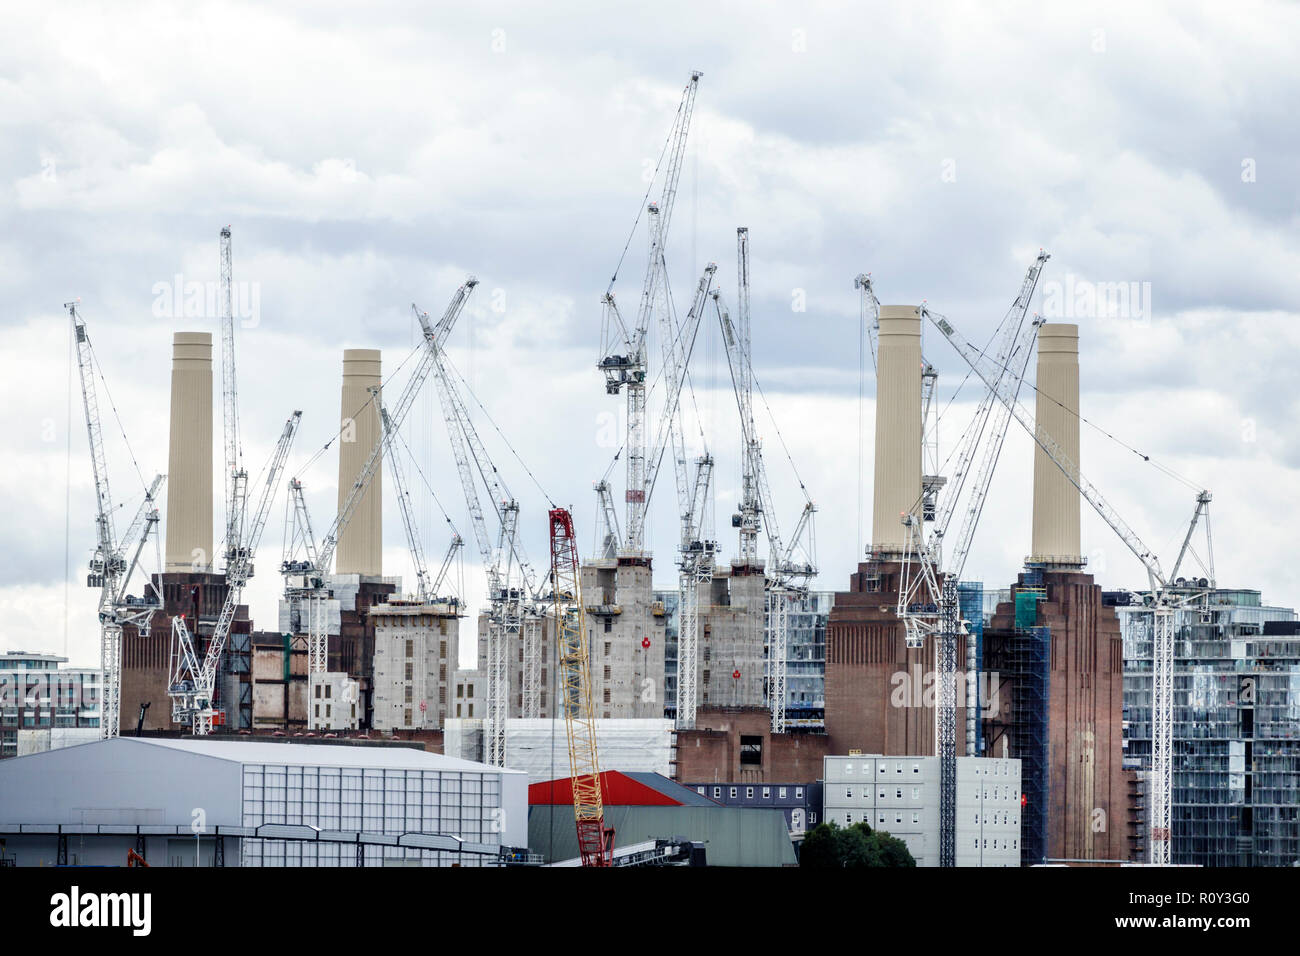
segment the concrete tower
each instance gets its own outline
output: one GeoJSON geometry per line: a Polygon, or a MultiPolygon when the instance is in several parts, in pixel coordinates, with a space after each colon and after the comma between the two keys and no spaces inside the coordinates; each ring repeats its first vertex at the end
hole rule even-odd
{"type": "Polygon", "coordinates": [[[922,491],[921,320],[918,307],[893,305],[880,307],[875,436],[875,453],[871,550],[878,558],[902,554],[905,538],[900,516],[917,508],[922,491]]]}
{"type": "MultiPolygon", "coordinates": [[[[341,509],[381,434],[377,406],[371,402],[369,389],[381,385],[381,352],[373,349],[350,349],[344,351],[341,397],[339,460],[338,503],[341,509]]],[[[340,534],[336,552],[336,573],[379,576],[382,572],[382,464],[376,471],[349,522],[340,534]]]]}
{"type": "MultiPolygon", "coordinates": [[[[1055,441],[1077,468],[1080,464],[1078,326],[1073,324],[1045,324],[1040,329],[1038,343],[1036,421],[1055,441]]],[[[1078,490],[1041,448],[1035,446],[1031,556],[1027,563],[1063,568],[1082,568],[1080,524],[1080,496],[1078,490]]]]}
{"type": "Polygon", "coordinates": [[[212,336],[205,332],[175,332],[174,336],[171,390],[165,572],[208,572],[213,568],[213,405],[212,336]]]}

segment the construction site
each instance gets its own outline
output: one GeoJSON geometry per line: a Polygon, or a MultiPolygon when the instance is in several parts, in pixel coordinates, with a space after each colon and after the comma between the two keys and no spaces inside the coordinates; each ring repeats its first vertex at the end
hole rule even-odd
{"type": "MultiPolygon", "coordinates": [[[[0,772],[0,834],[19,865],[120,864],[129,852],[150,865],[189,865],[187,776],[230,797],[211,807],[198,865],[795,866],[804,836],[820,822],[865,823],[903,838],[919,866],[1295,865],[1300,858],[1300,620],[1291,608],[1265,606],[1258,591],[1221,588],[1215,574],[1207,489],[1190,494],[1179,550],[1158,556],[1134,531],[1147,517],[1119,514],[1099,490],[1129,476],[1086,477],[1081,465],[1080,342],[1088,327],[1045,320],[1033,308],[1050,255],[1042,251],[1006,282],[1009,304],[989,341],[975,344],[928,303],[881,304],[872,273],[844,277],[857,309],[864,389],[875,388],[869,536],[854,567],[822,567],[816,534],[851,535],[846,515],[822,515],[780,432],[798,423],[769,405],[754,368],[754,340],[772,332],[776,318],[751,313],[751,235],[744,225],[694,268],[687,301],[674,301],[667,254],[701,74],[690,74],[617,269],[602,296],[591,400],[620,406],[619,443],[603,475],[576,474],[550,498],[446,350],[479,281],[412,293],[447,300],[432,313],[410,306],[419,341],[408,355],[340,349],[335,407],[269,410],[241,405],[232,288],[238,270],[231,227],[219,229],[212,259],[221,287],[219,328],[172,328],[167,458],[125,528],[115,510],[101,367],[93,348],[112,349],[92,303],[67,302],[98,509],[73,526],[95,549],[86,578],[100,618],[100,693],[89,722],[98,739],[5,744],[0,772]],[[1145,581],[1101,580],[1089,571],[1081,528],[1089,509],[1145,571],[1145,581]],[[1007,470],[1033,472],[1025,526],[980,524],[991,487],[1007,470]],[[712,419],[698,410],[703,328],[719,341],[732,408],[712,419]],[[715,519],[719,470],[704,427],[718,422],[739,446],[736,511],[715,519]],[[993,538],[1023,542],[1025,561],[1015,581],[983,581],[968,560],[993,538]],[[309,514],[305,467],[319,461],[338,475],[333,513],[309,514]],[[415,448],[411,412],[430,391],[447,434],[437,449],[415,448]],[[248,580],[277,573],[265,556],[281,535],[279,607],[249,607],[248,580]],[[969,422],[943,421],[939,368],[975,395],[969,422]],[[384,567],[384,515],[396,509],[405,533],[403,574],[384,567]],[[70,803],[60,792],[124,765],[138,777],[70,803]],[[321,449],[295,450],[302,420],[337,419],[337,433],[321,449]],[[242,433],[277,434],[269,461],[244,461],[242,433]],[[651,549],[651,509],[672,516],[675,540],[651,549]],[[534,565],[523,548],[545,520],[550,553],[534,565]],[[446,475],[462,496],[453,508],[433,494],[431,476],[446,475]],[[1017,428],[1032,441],[1032,462],[1003,451],[1017,428]],[[594,488],[593,527],[566,503],[594,488]],[[621,299],[614,282],[626,264],[640,282],[621,299]],[[461,579],[466,546],[477,581],[461,579]]],[[[0,666],[24,701],[38,672],[0,666]]],[[[44,726],[6,708],[4,729],[44,726]]]]}

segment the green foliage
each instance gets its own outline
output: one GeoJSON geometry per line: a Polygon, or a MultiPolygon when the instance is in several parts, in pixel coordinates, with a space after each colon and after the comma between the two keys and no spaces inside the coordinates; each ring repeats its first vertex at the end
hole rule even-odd
{"type": "Polygon", "coordinates": [[[800,866],[812,868],[915,867],[915,861],[903,840],[893,837],[885,831],[874,831],[864,822],[842,828],[833,823],[822,823],[815,827],[805,836],[800,853],[800,866]]]}

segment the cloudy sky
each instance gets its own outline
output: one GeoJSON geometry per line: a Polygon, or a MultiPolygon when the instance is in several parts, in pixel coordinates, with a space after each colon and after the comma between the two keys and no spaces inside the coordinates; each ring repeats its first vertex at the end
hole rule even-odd
{"type": "MultiPolygon", "coordinates": [[[[819,588],[843,588],[859,550],[859,491],[870,492],[873,383],[867,378],[865,483],[858,472],[858,272],[871,272],[884,303],[928,302],[974,342],[992,334],[1040,247],[1052,253],[1034,309],[1081,325],[1082,414],[1163,468],[1085,426],[1082,469],[1167,566],[1173,561],[1199,486],[1212,489],[1219,583],[1261,589],[1272,603],[1299,604],[1290,495],[1300,471],[1294,380],[1300,341],[1296,39],[1300,10],[1279,4],[932,5],[922,14],[895,5],[653,3],[639,12],[560,3],[442,7],[323,4],[43,4],[7,10],[0,45],[0,379],[6,443],[0,478],[0,648],[68,652],[76,663],[96,663],[95,593],[83,585],[94,537],[92,481],[64,302],[79,296],[116,414],[103,398],[113,496],[129,512],[140,502],[142,475],[165,471],[171,333],[219,328],[212,309],[176,309],[175,290],[218,281],[218,229],[232,226],[236,280],[250,308],[236,335],[244,450],[251,471],[260,470],[289,411],[305,411],[290,469],[304,481],[319,534],[333,514],[336,454],[318,454],[337,428],[341,349],[376,346],[400,389],[415,340],[410,302],[437,314],[468,272],[481,282],[450,343],[487,442],[522,507],[527,552],[544,564],[546,498],[574,506],[583,542],[594,535],[594,482],[611,466],[622,399],[606,396],[599,372],[600,306],[691,69],[703,72],[667,255],[680,312],[705,262],[734,302],[736,225],[749,226],[753,266],[754,366],[768,403],[757,408],[781,523],[792,525],[800,504],[795,469],[818,503],[819,588]],[[1138,292],[1124,309],[1095,308],[1072,293],[1122,283],[1138,292]]],[[[727,555],[736,548],[728,517],[739,493],[738,422],[715,320],[703,324],[694,359],[690,431],[697,420],[717,461],[717,532],[727,555]]],[[[1006,587],[1029,550],[1032,445],[1013,430],[965,575],[1006,587]]],[[[469,540],[466,512],[431,386],[404,428],[426,551],[435,562],[448,540],[443,510],[469,540]]],[[[1085,510],[1083,533],[1091,568],[1105,587],[1141,586],[1141,568],[1098,517],[1085,510]]],[[[275,504],[248,597],[259,626],[274,626],[284,507],[275,504]]],[[[673,586],[674,490],[666,474],[652,505],[657,582],[673,586]]],[[[929,329],[925,346],[947,404],[966,371],[960,357],[929,329]]],[[[614,287],[629,312],[637,297],[646,241],[639,231],[614,287]]],[[[384,571],[411,576],[397,512],[388,499],[384,571]]],[[[946,455],[979,397],[968,384],[953,400],[940,429],[946,455]]],[[[465,595],[477,603],[483,578],[473,549],[464,559],[465,595]]]]}

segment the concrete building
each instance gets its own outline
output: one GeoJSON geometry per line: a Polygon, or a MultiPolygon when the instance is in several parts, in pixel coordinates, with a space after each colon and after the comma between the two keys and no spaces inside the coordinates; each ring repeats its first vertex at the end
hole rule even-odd
{"type": "Polygon", "coordinates": [[[650,559],[646,557],[621,557],[614,559],[595,559],[580,568],[580,584],[587,615],[586,624],[589,642],[592,685],[595,711],[599,718],[662,718],[664,714],[664,619],[653,597],[650,559]]]}
{"type": "Polygon", "coordinates": [[[122,866],[130,848],[142,853],[151,866],[234,865],[250,866],[461,865],[493,865],[501,847],[527,844],[527,787],[522,773],[444,757],[408,746],[254,741],[245,738],[173,739],[120,737],[0,762],[0,837],[19,866],[122,866]],[[191,827],[197,819],[204,827],[197,840],[191,827]]]}
{"type": "MultiPolygon", "coordinates": [[[[843,827],[864,822],[874,830],[881,830],[905,841],[918,866],[939,866],[939,812],[940,770],[937,756],[854,755],[825,757],[823,779],[823,821],[843,827]]],[[[960,867],[1009,867],[1020,866],[1020,761],[1013,759],[959,757],[957,762],[956,865],[960,867]]]]}
{"type": "MultiPolygon", "coordinates": [[[[553,716],[554,682],[558,675],[553,670],[555,638],[553,616],[544,613],[537,620],[540,650],[538,666],[538,718],[549,718],[553,716]]],[[[519,636],[507,636],[508,646],[506,650],[507,718],[524,718],[523,688],[525,665],[522,632],[519,636]]],[[[486,609],[481,611],[477,619],[477,662],[482,671],[482,685],[479,690],[480,706],[485,708],[487,683],[486,665],[489,658],[488,638],[489,634],[489,615],[486,609]]],[[[485,710],[478,710],[479,716],[484,716],[485,710]]],[[[593,685],[593,695],[597,691],[593,685]]]]}
{"type": "Polygon", "coordinates": [[[450,709],[446,719],[481,719],[485,713],[483,709],[486,687],[483,676],[477,669],[458,669],[455,673],[455,689],[454,710],[450,709]]]}
{"type": "MultiPolygon", "coordinates": [[[[830,591],[812,591],[792,603],[789,615],[790,626],[787,649],[787,687],[786,698],[787,726],[800,730],[824,730],[826,631],[835,594],[830,591]]],[[[676,713],[679,593],[675,590],[654,591],[655,601],[663,606],[665,641],[665,658],[666,716],[674,717],[676,713]]],[[[701,608],[701,622],[711,640],[714,632],[709,618],[711,607],[701,608]]],[[[767,682],[765,677],[762,701],[748,702],[745,706],[768,707],[767,682]]],[[[769,651],[765,634],[763,652],[764,668],[769,651]]],[[[701,700],[699,705],[729,706],[701,700]]],[[[697,676],[697,687],[703,688],[702,673],[697,676]]],[[[715,652],[710,648],[710,664],[715,652]]]]}
{"type": "Polygon", "coordinates": [[[390,599],[387,603],[376,605],[369,612],[375,628],[373,726],[379,730],[441,729],[449,713],[455,691],[455,675],[459,658],[459,634],[460,606],[456,601],[415,602],[390,599]]]}
{"type": "MultiPolygon", "coordinates": [[[[676,735],[672,721],[662,718],[597,718],[595,725],[596,743],[601,768],[608,771],[656,773],[670,778],[674,771],[676,735]]],[[[532,719],[510,719],[506,721],[505,765],[527,773],[531,781],[553,779],[567,769],[569,758],[565,722],[558,718],[532,719]]],[[[444,738],[444,754],[477,761],[483,753],[482,720],[447,720],[444,738]]]]}
{"type": "MultiPolygon", "coordinates": [[[[1300,623],[1293,609],[1263,605],[1260,592],[1246,589],[1214,589],[1205,604],[1176,612],[1174,627],[1174,738],[1170,861],[1177,865],[1218,866],[1294,866],[1300,859],[1300,665],[1300,623]]],[[[1124,742],[1127,761],[1145,776],[1151,761],[1152,622],[1150,613],[1130,603],[1128,593],[1107,594],[1120,618],[1124,652],[1124,742]]]]}
{"type": "Polygon", "coordinates": [[[101,676],[99,668],[64,668],[68,658],[45,654],[34,654],[22,651],[6,651],[0,655],[0,759],[15,756],[38,745],[38,735],[44,735],[46,749],[54,745],[53,740],[74,731],[92,731],[97,734],[100,726],[101,676]],[[28,738],[20,748],[20,739],[23,735],[28,738]]]}

